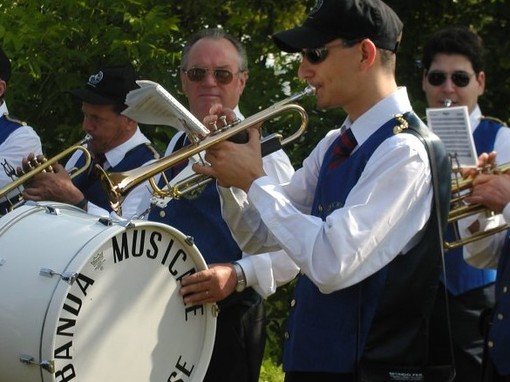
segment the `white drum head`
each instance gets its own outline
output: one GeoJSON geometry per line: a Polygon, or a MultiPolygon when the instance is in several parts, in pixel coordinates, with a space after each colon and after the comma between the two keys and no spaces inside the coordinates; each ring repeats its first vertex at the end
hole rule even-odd
{"type": "MultiPolygon", "coordinates": [[[[12,230],[17,227],[24,232],[36,223],[46,233],[37,236],[31,245],[19,243],[20,232],[13,237],[18,237],[16,254],[9,256],[0,255],[0,280],[10,271],[24,273],[10,279],[11,288],[22,290],[23,278],[35,278],[36,282],[28,282],[32,288],[47,289],[47,295],[36,290],[22,291],[26,294],[39,294],[44,303],[44,312],[19,312],[19,315],[32,315],[31,329],[19,326],[27,319],[4,321],[0,329],[0,338],[10,331],[25,331],[27,335],[38,337],[39,346],[30,349],[30,341],[16,341],[18,334],[7,341],[9,349],[0,349],[0,381],[137,381],[202,381],[213,349],[216,320],[216,306],[212,304],[193,306],[185,306],[179,293],[180,279],[186,275],[206,268],[206,264],[197,249],[183,234],[171,227],[159,223],[136,222],[124,227],[117,224],[106,226],[95,218],[67,209],[64,214],[55,216],[39,213],[22,219],[2,234],[0,229],[0,246],[12,245],[12,230]],[[25,268],[28,272],[21,272],[16,264],[22,256],[24,263],[37,263],[25,268]],[[8,379],[3,379],[5,365],[15,369],[8,379]],[[42,238],[59,235],[50,240],[52,244],[42,244],[42,238]],[[10,365],[4,358],[18,359],[10,365]],[[80,231],[88,233],[84,239],[80,231]]],[[[0,311],[4,308],[0,297],[0,311]]],[[[20,300],[27,297],[19,294],[20,300]]]]}

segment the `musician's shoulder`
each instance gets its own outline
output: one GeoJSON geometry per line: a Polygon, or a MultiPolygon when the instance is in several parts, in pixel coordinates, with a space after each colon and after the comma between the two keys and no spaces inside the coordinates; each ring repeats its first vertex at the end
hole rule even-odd
{"type": "Polygon", "coordinates": [[[26,126],[27,124],[27,123],[16,117],[8,113],[4,113],[3,116],[7,121],[12,123],[21,125],[22,126],[26,126]]]}
{"type": "Polygon", "coordinates": [[[496,123],[501,125],[506,126],[508,127],[506,123],[502,120],[498,118],[490,116],[485,116],[485,115],[481,117],[481,120],[485,120],[496,123]]]}

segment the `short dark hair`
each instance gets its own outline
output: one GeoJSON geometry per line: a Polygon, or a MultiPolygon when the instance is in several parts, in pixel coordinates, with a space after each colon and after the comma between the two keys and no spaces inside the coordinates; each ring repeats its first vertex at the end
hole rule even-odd
{"type": "Polygon", "coordinates": [[[457,54],[465,56],[471,63],[476,74],[484,70],[485,64],[484,51],[482,39],[476,34],[465,27],[452,26],[441,29],[433,34],[424,46],[422,62],[423,67],[427,72],[430,67],[433,59],[436,54],[457,54]]]}
{"type": "Polygon", "coordinates": [[[240,64],[239,71],[248,71],[248,61],[246,49],[242,43],[237,39],[223,30],[222,28],[207,28],[199,31],[188,38],[182,52],[181,63],[181,69],[186,69],[187,61],[189,52],[193,45],[200,40],[205,38],[216,39],[225,39],[232,43],[239,55],[240,61],[239,66],[240,64]]]}

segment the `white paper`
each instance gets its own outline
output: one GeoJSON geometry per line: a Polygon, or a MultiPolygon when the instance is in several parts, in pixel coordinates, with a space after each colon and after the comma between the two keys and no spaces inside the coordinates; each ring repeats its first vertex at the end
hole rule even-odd
{"type": "Polygon", "coordinates": [[[155,125],[168,125],[183,131],[187,134],[203,138],[209,134],[209,130],[190,112],[180,103],[165,89],[157,83],[149,80],[141,80],[136,81],[140,88],[131,91],[127,94],[125,103],[129,106],[121,113],[142,124],[155,125]]]}
{"type": "Polygon", "coordinates": [[[475,146],[471,130],[468,111],[466,106],[456,106],[458,107],[436,108],[430,108],[426,109],[428,127],[442,140],[446,148],[447,153],[453,157],[452,164],[454,168],[459,167],[477,167],[477,158],[475,146]]]}

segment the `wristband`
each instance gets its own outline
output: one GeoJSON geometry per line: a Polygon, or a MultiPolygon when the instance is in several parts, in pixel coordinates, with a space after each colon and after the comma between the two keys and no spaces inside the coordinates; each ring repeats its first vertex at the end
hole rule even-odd
{"type": "Polygon", "coordinates": [[[236,292],[242,292],[246,287],[246,278],[243,270],[241,266],[241,265],[234,261],[233,266],[236,273],[236,277],[237,281],[236,286],[235,288],[236,292]]]}
{"type": "Polygon", "coordinates": [[[74,206],[79,208],[83,210],[85,210],[88,203],[88,200],[85,198],[84,197],[81,201],[75,204],[74,205],[74,206]]]}

